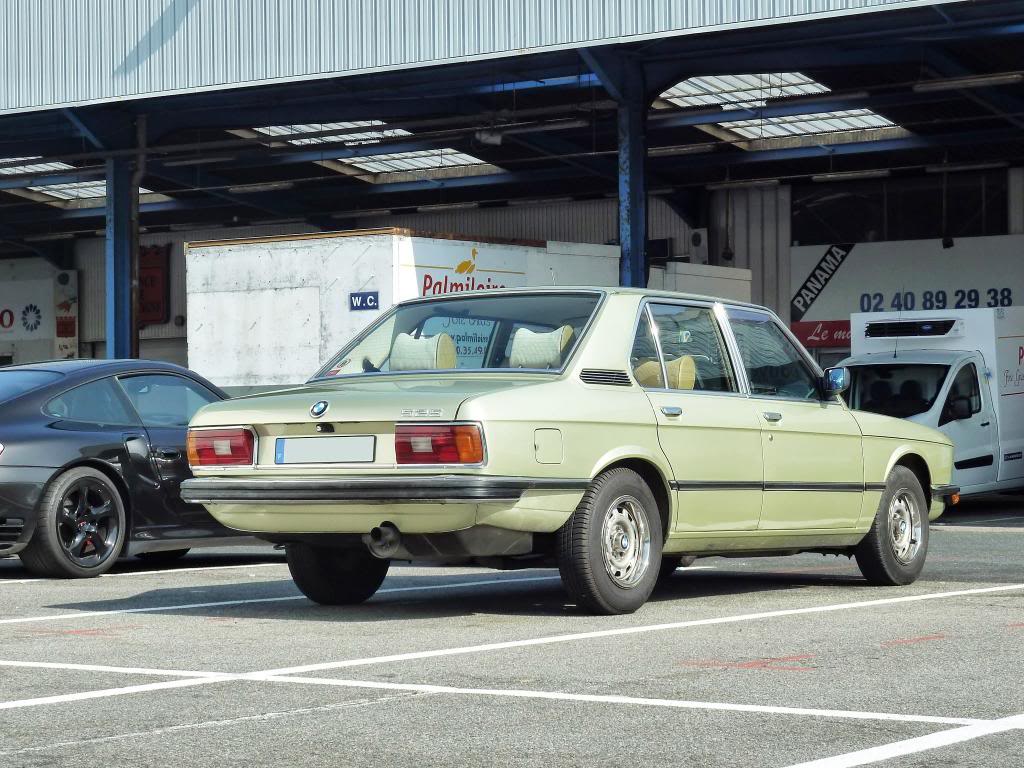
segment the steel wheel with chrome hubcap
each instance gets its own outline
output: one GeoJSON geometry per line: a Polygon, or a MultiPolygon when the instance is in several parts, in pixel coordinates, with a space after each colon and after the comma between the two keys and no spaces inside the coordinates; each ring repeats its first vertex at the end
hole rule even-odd
{"type": "Polygon", "coordinates": [[[630,469],[616,468],[597,476],[572,516],[559,531],[558,544],[559,569],[566,589],[582,608],[598,613],[612,614],[633,612],[646,602],[656,582],[661,561],[662,523],[656,500],[642,477],[630,469]]]}
{"type": "Polygon", "coordinates": [[[878,585],[904,585],[914,582],[921,572],[926,558],[929,530],[926,498],[918,477],[908,468],[898,465],[891,471],[871,528],[855,550],[855,556],[861,572],[870,583],[878,585]]]}
{"type": "Polygon", "coordinates": [[[121,554],[126,534],[126,515],[123,501],[117,488],[106,475],[90,467],[80,467],[66,471],[51,482],[40,503],[40,516],[30,544],[20,555],[27,569],[40,575],[70,578],[95,576],[106,572],[121,554]]]}

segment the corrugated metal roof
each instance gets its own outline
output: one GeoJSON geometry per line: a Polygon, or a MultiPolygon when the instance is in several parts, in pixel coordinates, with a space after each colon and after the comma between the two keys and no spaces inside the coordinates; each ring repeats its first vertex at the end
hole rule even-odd
{"type": "MultiPolygon", "coordinates": [[[[798,72],[772,73],[697,77],[681,82],[660,95],[663,100],[685,108],[720,106],[724,109],[739,109],[763,106],[769,102],[778,103],[786,99],[830,92],[830,88],[798,72]]],[[[715,124],[747,139],[760,139],[823,134],[846,131],[879,129],[896,127],[892,121],[868,109],[856,109],[823,113],[720,122],[715,124]]]]}
{"type": "MultiPolygon", "coordinates": [[[[258,2],[215,0],[4,0],[0,21],[0,113],[175,93],[190,93],[283,81],[312,79],[505,56],[521,56],[543,51],[698,33],[713,29],[803,21],[861,12],[894,10],[921,5],[923,0],[639,0],[429,0],[262,0],[258,2]]],[[[957,0],[929,0],[936,5],[957,0]]]]}

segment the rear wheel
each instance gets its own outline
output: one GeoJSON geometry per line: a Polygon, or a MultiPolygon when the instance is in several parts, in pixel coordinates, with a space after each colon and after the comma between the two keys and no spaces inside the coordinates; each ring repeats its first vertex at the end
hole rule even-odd
{"type": "Polygon", "coordinates": [[[287,563],[293,580],[304,595],[315,602],[325,605],[348,605],[362,603],[374,594],[383,582],[389,569],[390,561],[377,558],[365,550],[351,549],[340,550],[313,546],[301,543],[293,543],[286,546],[287,563]]]}
{"type": "Polygon", "coordinates": [[[85,578],[101,575],[112,567],[121,552],[126,534],[126,516],[123,501],[117,488],[106,475],[87,466],[66,471],[51,482],[40,501],[37,527],[28,546],[19,555],[27,570],[41,576],[65,578],[85,578]]]}
{"type": "Polygon", "coordinates": [[[647,601],[658,578],[662,544],[662,525],[656,502],[647,484],[637,473],[627,468],[617,468],[604,473],[594,480],[575,511],[558,533],[558,560],[562,581],[570,595],[582,608],[599,614],[621,614],[634,612],[647,601]]]}
{"type": "Polygon", "coordinates": [[[929,535],[928,506],[921,484],[914,473],[905,467],[896,465],[890,474],[871,528],[855,550],[857,564],[865,578],[873,585],[892,586],[910,584],[918,578],[925,562],[929,535]]]}
{"type": "Polygon", "coordinates": [[[181,549],[138,553],[136,557],[148,564],[159,565],[169,564],[181,559],[191,550],[188,547],[181,549]]]}

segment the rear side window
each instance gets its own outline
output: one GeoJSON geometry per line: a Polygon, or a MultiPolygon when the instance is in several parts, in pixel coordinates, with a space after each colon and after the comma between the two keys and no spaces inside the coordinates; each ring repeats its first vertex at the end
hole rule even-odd
{"type": "Polygon", "coordinates": [[[138,420],[116,385],[111,379],[106,378],[76,387],[50,400],[44,407],[44,411],[47,415],[64,420],[107,426],[138,425],[138,420]]]}
{"type": "Polygon", "coordinates": [[[669,389],[718,392],[734,392],[738,390],[720,330],[711,310],[705,307],[693,307],[669,304],[652,304],[650,306],[654,328],[658,337],[667,375],[669,389]]]}
{"type": "Polygon", "coordinates": [[[4,402],[51,383],[61,378],[63,374],[51,371],[27,370],[0,370],[0,402],[4,402]]]}

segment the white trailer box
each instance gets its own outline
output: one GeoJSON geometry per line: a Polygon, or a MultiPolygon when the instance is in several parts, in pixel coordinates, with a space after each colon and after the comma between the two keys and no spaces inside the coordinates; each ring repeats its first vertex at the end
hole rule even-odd
{"type": "Polygon", "coordinates": [[[882,313],[858,313],[851,315],[852,355],[841,363],[851,369],[852,383],[848,396],[851,406],[902,417],[939,429],[954,441],[954,481],[965,495],[1024,487],[1024,307],[882,313]]]}
{"type": "MultiPolygon", "coordinates": [[[[379,229],[186,243],[188,365],[220,386],[231,388],[279,386],[304,382],[332,354],[394,303],[418,297],[494,288],[551,285],[617,285],[620,250],[618,246],[536,241],[505,241],[416,232],[404,229],[379,229]]],[[[750,271],[673,263],[673,288],[743,300],[750,300],[750,271]]]]}

